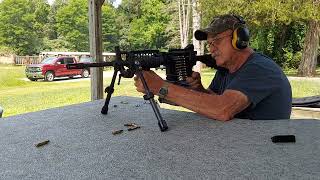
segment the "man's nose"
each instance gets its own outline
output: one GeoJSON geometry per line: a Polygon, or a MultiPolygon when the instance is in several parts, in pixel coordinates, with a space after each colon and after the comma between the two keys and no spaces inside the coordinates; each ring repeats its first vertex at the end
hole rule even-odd
{"type": "Polygon", "coordinates": [[[212,45],[214,46],[211,46],[210,51],[210,53],[213,53],[217,51],[217,50],[216,46],[212,45]]]}

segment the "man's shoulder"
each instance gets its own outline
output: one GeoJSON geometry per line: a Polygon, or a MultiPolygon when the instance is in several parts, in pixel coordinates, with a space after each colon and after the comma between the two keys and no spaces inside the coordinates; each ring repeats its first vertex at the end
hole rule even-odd
{"type": "Polygon", "coordinates": [[[273,69],[274,70],[279,70],[281,69],[279,65],[275,63],[275,61],[271,58],[266,55],[263,54],[258,52],[254,52],[248,59],[248,60],[246,64],[247,67],[251,67],[257,68],[262,70],[264,69],[269,70],[273,69]]]}
{"type": "Polygon", "coordinates": [[[248,59],[248,63],[265,63],[270,64],[271,62],[271,64],[275,63],[273,59],[270,57],[264,54],[258,52],[254,52],[248,59]]]}

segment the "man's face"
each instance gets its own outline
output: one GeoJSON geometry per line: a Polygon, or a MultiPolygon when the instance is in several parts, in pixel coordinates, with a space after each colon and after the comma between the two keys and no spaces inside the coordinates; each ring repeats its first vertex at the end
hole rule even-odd
{"type": "Polygon", "coordinates": [[[209,34],[208,35],[207,41],[208,45],[207,47],[211,54],[214,59],[215,57],[216,63],[217,65],[221,67],[227,67],[230,62],[232,53],[233,53],[233,48],[231,42],[232,35],[232,31],[230,30],[228,30],[213,36],[209,34]]]}

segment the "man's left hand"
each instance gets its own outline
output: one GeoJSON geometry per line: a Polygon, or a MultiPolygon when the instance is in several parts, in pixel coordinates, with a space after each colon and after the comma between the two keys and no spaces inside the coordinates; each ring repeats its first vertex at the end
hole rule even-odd
{"type": "MultiPolygon", "coordinates": [[[[142,71],[144,79],[146,80],[147,85],[152,93],[155,94],[157,94],[162,85],[163,85],[164,81],[161,77],[154,72],[155,71],[149,70],[151,71],[142,71]]],[[[136,86],[136,90],[139,92],[145,93],[145,90],[140,78],[136,74],[134,78],[135,83],[133,84],[136,86]]]]}
{"type": "Polygon", "coordinates": [[[204,92],[206,91],[203,86],[201,82],[201,77],[200,73],[196,72],[193,72],[191,77],[187,77],[187,79],[186,80],[190,87],[189,88],[199,91],[204,92]]]}

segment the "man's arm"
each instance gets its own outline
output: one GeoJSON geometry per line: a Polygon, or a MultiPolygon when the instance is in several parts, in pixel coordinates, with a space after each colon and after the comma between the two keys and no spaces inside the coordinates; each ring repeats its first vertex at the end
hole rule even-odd
{"type": "MultiPolygon", "coordinates": [[[[190,89],[185,88],[180,86],[169,83],[168,88],[168,95],[164,98],[181,106],[208,117],[213,119],[225,121],[232,119],[235,115],[243,110],[250,105],[249,99],[244,94],[239,91],[233,90],[227,90],[221,95],[210,94],[190,89]]],[[[150,89],[154,94],[158,93],[160,88],[163,86],[164,82],[161,78],[152,71],[144,72],[144,76],[150,89]]],[[[140,93],[144,91],[141,81],[135,78],[135,85],[140,93]]]]}
{"type": "Polygon", "coordinates": [[[186,89],[182,87],[176,85],[170,84],[168,87],[168,94],[166,97],[166,99],[186,108],[198,113],[206,116],[213,119],[225,121],[230,120],[238,113],[245,109],[250,104],[248,99],[246,95],[245,95],[239,91],[231,90],[227,90],[221,95],[209,94],[192,90],[186,89]]]}

